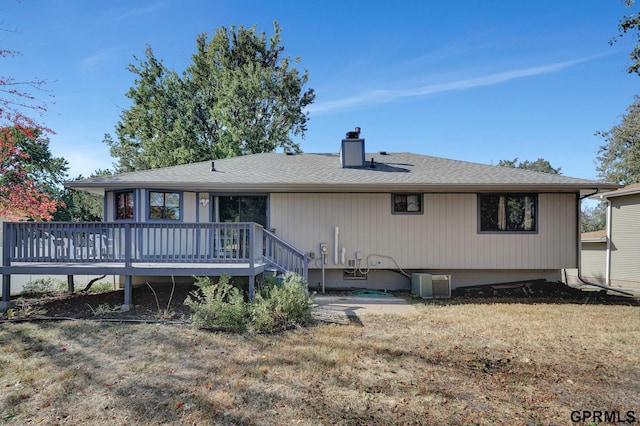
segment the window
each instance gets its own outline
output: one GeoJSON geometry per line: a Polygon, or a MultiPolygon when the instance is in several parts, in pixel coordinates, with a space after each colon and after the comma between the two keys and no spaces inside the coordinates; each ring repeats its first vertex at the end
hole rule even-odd
{"type": "Polygon", "coordinates": [[[149,194],[149,219],[164,220],[180,220],[180,193],[172,192],[155,192],[151,191],[149,194]]]}
{"type": "Polygon", "coordinates": [[[246,196],[218,196],[218,212],[214,211],[214,217],[217,217],[219,222],[256,222],[267,228],[267,196],[246,196]]]}
{"type": "Polygon", "coordinates": [[[423,198],[422,194],[392,194],[392,214],[421,214],[423,211],[423,198]]]}
{"type": "Polygon", "coordinates": [[[119,220],[130,219],[134,219],[134,195],[133,191],[129,191],[125,192],[120,192],[115,194],[116,200],[116,219],[119,220]]]}
{"type": "Polygon", "coordinates": [[[537,195],[533,194],[479,194],[479,214],[480,232],[537,232],[537,195]]]}

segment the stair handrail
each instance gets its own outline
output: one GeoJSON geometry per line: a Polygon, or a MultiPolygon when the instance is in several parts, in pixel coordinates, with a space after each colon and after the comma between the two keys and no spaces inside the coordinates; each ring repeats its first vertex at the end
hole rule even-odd
{"type": "Polygon", "coordinates": [[[264,248],[264,258],[268,263],[282,271],[288,271],[296,273],[300,275],[306,280],[308,280],[308,271],[309,255],[297,248],[267,229],[263,229],[265,243],[264,248]],[[285,251],[284,256],[278,256],[275,252],[277,246],[285,251]]]}

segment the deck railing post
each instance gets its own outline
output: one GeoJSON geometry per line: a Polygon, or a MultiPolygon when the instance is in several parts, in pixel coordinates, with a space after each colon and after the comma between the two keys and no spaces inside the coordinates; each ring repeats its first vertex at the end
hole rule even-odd
{"type": "Polygon", "coordinates": [[[302,268],[303,266],[303,277],[307,282],[308,280],[308,264],[310,260],[309,255],[309,254],[305,252],[304,254],[303,263],[302,268]]]}
{"type": "Polygon", "coordinates": [[[124,226],[125,236],[124,240],[125,245],[124,249],[125,263],[125,267],[131,267],[132,245],[132,229],[131,224],[125,222],[124,226]]]}
{"type": "Polygon", "coordinates": [[[258,226],[254,224],[250,224],[248,228],[249,232],[249,254],[250,252],[249,261],[250,274],[249,279],[249,300],[252,301],[254,300],[255,274],[255,257],[254,253],[255,241],[255,227],[258,226]]]}

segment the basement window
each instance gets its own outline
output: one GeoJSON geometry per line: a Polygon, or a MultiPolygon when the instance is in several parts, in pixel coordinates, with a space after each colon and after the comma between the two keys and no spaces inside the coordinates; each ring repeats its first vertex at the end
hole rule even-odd
{"type": "Polygon", "coordinates": [[[392,203],[392,214],[423,214],[423,194],[396,194],[391,195],[392,203]]]}

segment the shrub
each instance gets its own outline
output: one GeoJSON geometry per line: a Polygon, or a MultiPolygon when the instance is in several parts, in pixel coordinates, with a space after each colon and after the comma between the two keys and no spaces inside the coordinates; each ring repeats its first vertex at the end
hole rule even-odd
{"type": "Polygon", "coordinates": [[[184,303],[193,311],[192,324],[195,328],[204,329],[219,329],[240,332],[245,331],[247,326],[246,313],[246,305],[242,292],[232,284],[229,276],[225,274],[215,284],[209,277],[197,277],[194,285],[198,288],[190,292],[184,303]]]}
{"type": "Polygon", "coordinates": [[[97,293],[110,291],[114,290],[114,285],[108,282],[100,282],[94,284],[89,288],[88,292],[93,293],[97,293]]]}
{"type": "Polygon", "coordinates": [[[25,284],[24,283],[22,294],[38,294],[60,292],[65,290],[67,284],[62,280],[50,277],[33,280],[25,284]]]}
{"type": "Polygon", "coordinates": [[[287,272],[281,285],[265,286],[262,292],[257,294],[249,309],[250,313],[251,327],[257,331],[273,331],[286,329],[297,324],[305,325],[311,321],[310,310],[312,303],[308,290],[308,284],[301,276],[287,272]]]}
{"type": "Polygon", "coordinates": [[[263,282],[256,294],[253,302],[246,302],[242,291],[233,285],[228,275],[223,275],[217,283],[206,277],[196,278],[196,289],[190,292],[184,303],[192,309],[192,326],[199,329],[219,329],[229,331],[242,332],[248,329],[264,332],[283,330],[298,324],[303,325],[308,324],[311,320],[310,310],[312,303],[307,287],[307,282],[301,277],[292,273],[287,273],[284,278],[282,283],[278,284],[275,279],[268,279],[263,282]]]}

